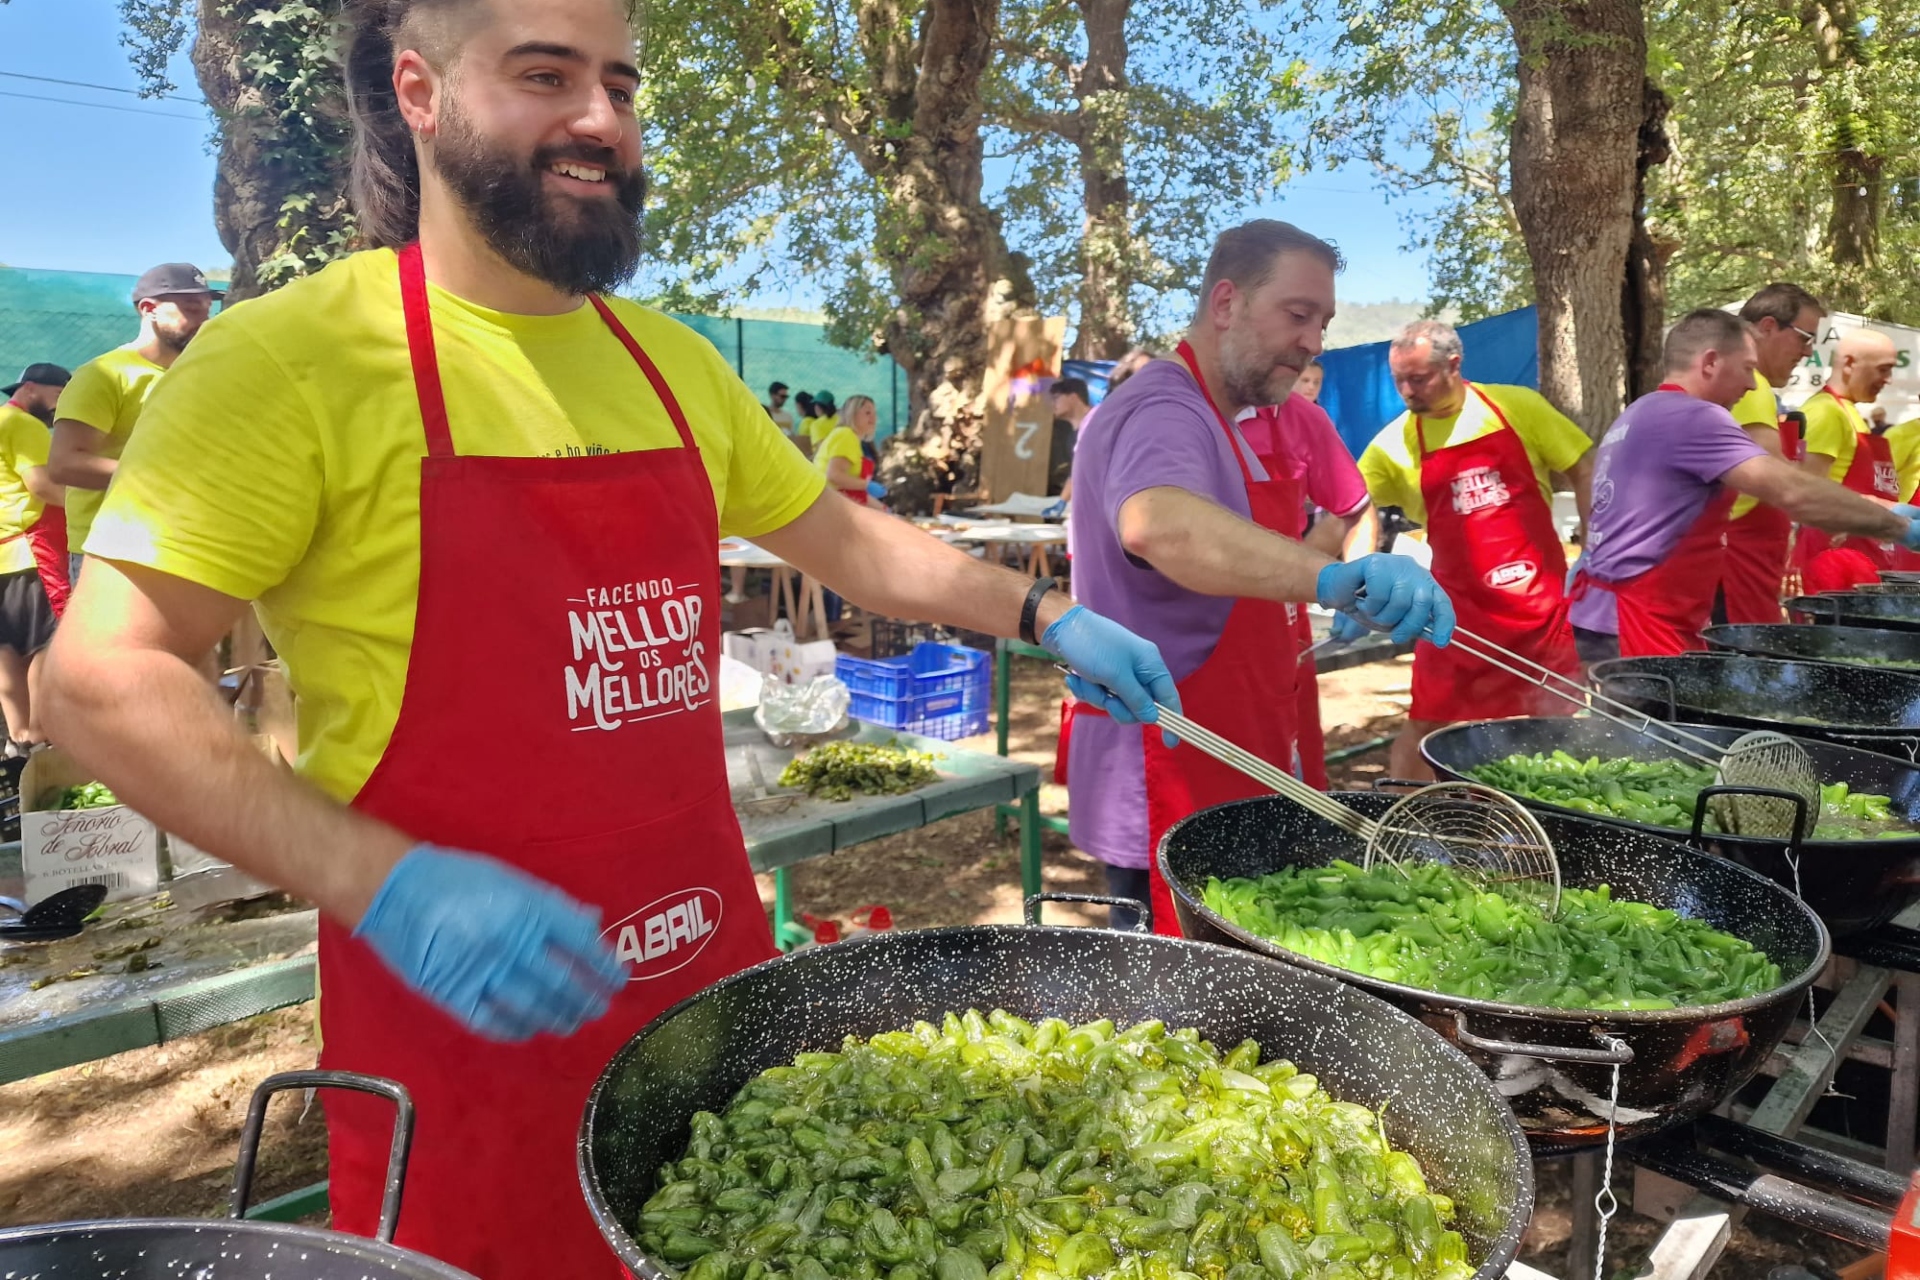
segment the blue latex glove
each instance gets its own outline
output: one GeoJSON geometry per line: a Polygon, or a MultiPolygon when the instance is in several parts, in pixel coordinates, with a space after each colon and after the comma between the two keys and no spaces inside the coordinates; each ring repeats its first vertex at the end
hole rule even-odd
{"type": "Polygon", "coordinates": [[[1568,570],[1564,581],[1563,588],[1564,594],[1571,595],[1577,578],[1580,572],[1581,564],[1577,560],[1568,570]]]}
{"type": "Polygon", "coordinates": [[[1911,550],[1920,550],[1920,506],[1905,504],[1898,504],[1891,507],[1892,512],[1907,519],[1909,523],[1901,541],[1904,546],[1911,550]]]}
{"type": "Polygon", "coordinates": [[[869,497],[875,500],[884,499],[888,493],[888,487],[876,480],[869,480],[866,485],[866,492],[869,497]]]}
{"type": "Polygon", "coordinates": [[[1398,645],[1422,636],[1443,648],[1450,641],[1455,625],[1455,614],[1449,597],[1427,570],[1408,557],[1374,553],[1348,563],[1333,563],[1322,569],[1317,581],[1317,600],[1322,606],[1338,610],[1375,631],[1387,631],[1398,645]]]}
{"type": "Polygon", "coordinates": [[[1158,716],[1156,700],[1177,711],[1181,707],[1174,681],[1156,646],[1117,624],[1076,604],[1044,631],[1041,644],[1073,669],[1066,682],[1076,698],[1099,707],[1119,723],[1155,722],[1158,716]]]}
{"type": "Polygon", "coordinates": [[[627,982],[626,972],[600,934],[598,910],[580,904],[553,887],[492,858],[422,844],[409,851],[391,870],[355,931],[408,986],[481,1036],[500,1041],[521,1041],[543,1031],[564,1036],[607,1012],[610,997],[627,982]]]}
{"type": "Polygon", "coordinates": [[[1336,613],[1329,627],[1330,637],[1342,643],[1348,643],[1372,634],[1371,629],[1356,619],[1344,613],[1336,613]]]}
{"type": "Polygon", "coordinates": [[[1067,503],[1065,499],[1060,499],[1051,504],[1042,511],[1042,518],[1055,519],[1062,517],[1066,513],[1067,503]]]}

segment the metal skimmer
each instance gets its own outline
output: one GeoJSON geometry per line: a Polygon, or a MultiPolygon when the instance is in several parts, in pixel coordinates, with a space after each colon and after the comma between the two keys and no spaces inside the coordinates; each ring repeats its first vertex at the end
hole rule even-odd
{"type": "Polygon", "coordinates": [[[1557,912],[1560,892],[1559,865],[1548,836],[1527,808],[1501,792],[1473,783],[1446,783],[1422,788],[1400,799],[1376,820],[1369,819],[1266,761],[1159,703],[1159,725],[1214,759],[1238,771],[1365,842],[1367,867],[1379,860],[1403,869],[1408,862],[1428,860],[1446,863],[1476,885],[1533,906],[1550,918],[1557,912]]]}
{"type": "MultiPolygon", "coordinates": [[[[1452,643],[1463,652],[1518,677],[1548,693],[1716,770],[1720,785],[1782,791],[1802,798],[1800,838],[1809,838],[1821,812],[1821,781],[1811,758],[1799,743],[1780,733],[1763,730],[1743,734],[1723,750],[1717,744],[1646,715],[1571,678],[1463,629],[1455,630],[1452,643]]],[[[1715,798],[1714,812],[1730,834],[1786,839],[1795,834],[1796,808],[1787,799],[1764,796],[1734,795],[1715,798]]]]}

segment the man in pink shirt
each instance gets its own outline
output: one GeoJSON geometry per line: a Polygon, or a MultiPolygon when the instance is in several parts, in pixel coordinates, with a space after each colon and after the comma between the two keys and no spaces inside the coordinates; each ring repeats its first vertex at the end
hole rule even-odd
{"type": "MultiPolygon", "coordinates": [[[[1365,482],[1328,415],[1298,389],[1281,404],[1242,411],[1238,426],[1269,474],[1296,482],[1306,498],[1298,530],[1284,532],[1331,557],[1348,560],[1372,550],[1378,532],[1365,482]],[[1308,526],[1308,508],[1317,508],[1321,515],[1308,526]]],[[[1324,791],[1329,785],[1315,661],[1309,656],[1301,656],[1296,674],[1296,749],[1294,767],[1299,776],[1324,791]]],[[[1303,606],[1295,611],[1296,637],[1303,652],[1314,643],[1310,618],[1303,606]]],[[[1318,370],[1317,361],[1307,371],[1318,370]]]]}

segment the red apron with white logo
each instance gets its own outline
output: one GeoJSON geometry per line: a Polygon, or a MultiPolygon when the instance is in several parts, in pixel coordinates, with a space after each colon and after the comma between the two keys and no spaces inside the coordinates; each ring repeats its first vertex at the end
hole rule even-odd
{"type": "MultiPolygon", "coordinates": [[[[1878,542],[1858,535],[1831,535],[1818,529],[1804,528],[1800,538],[1803,585],[1808,593],[1842,590],[1857,584],[1878,581],[1878,571],[1900,567],[1899,544],[1878,542]]],[[[1854,454],[1840,482],[1854,493],[1898,504],[1901,492],[1890,443],[1885,437],[1857,428],[1854,454]]],[[[1817,394],[1828,394],[1845,407],[1849,417],[1858,422],[1859,414],[1849,399],[1824,386],[1817,394]]]]}
{"type": "MultiPolygon", "coordinates": [[[[427,447],[422,464],[418,611],[403,703],[388,748],[353,805],[426,841],[495,856],[598,908],[631,978],[608,1015],[572,1036],[505,1045],[479,1038],[406,988],[370,949],[330,919],[321,922],[323,1065],[394,1078],[411,1090],[419,1112],[397,1241],[488,1280],[619,1278],[624,1272],[589,1217],[575,1167],[575,1142],[589,1086],[617,1049],[657,1013],[725,976],[776,954],[728,794],[721,719],[711,671],[720,647],[715,499],[688,423],[665,379],[602,301],[591,302],[648,379],[678,431],[678,448],[574,457],[457,456],[440,383],[418,246],[400,254],[402,298],[427,447]],[[512,772],[503,773],[503,732],[514,741],[512,772]]],[[[390,1108],[374,1099],[331,1095],[326,1100],[334,1229],[370,1235],[384,1182],[390,1108]]]]}
{"type": "MultiPolygon", "coordinates": [[[[1740,625],[1781,623],[1786,619],[1781,603],[1793,534],[1792,520],[1781,509],[1760,502],[1743,515],[1727,522],[1721,588],[1728,623],[1740,625]]],[[[1778,424],[1783,457],[1791,463],[1800,458],[1799,435],[1795,421],[1782,416],[1778,424]]]]}
{"type": "MultiPolygon", "coordinates": [[[[1305,652],[1315,643],[1311,617],[1303,607],[1295,610],[1295,638],[1300,650],[1296,668],[1296,752],[1299,776],[1310,785],[1324,791],[1331,788],[1326,766],[1325,736],[1321,713],[1316,660],[1305,652]]],[[[1290,464],[1280,446],[1280,420],[1276,411],[1271,426],[1272,449],[1268,452],[1254,450],[1270,477],[1285,477],[1290,464]]],[[[1305,505],[1303,501],[1294,507],[1294,518],[1291,524],[1274,530],[1296,541],[1302,541],[1307,531],[1305,505]]]]}
{"type": "MultiPolygon", "coordinates": [[[[1275,766],[1289,769],[1295,747],[1294,723],[1297,705],[1298,644],[1293,610],[1281,602],[1243,598],[1236,600],[1211,655],[1178,686],[1184,715],[1275,766]]],[[[1167,748],[1158,727],[1143,725],[1152,907],[1156,933],[1179,935],[1171,894],[1159,872],[1156,852],[1162,836],[1175,822],[1205,807],[1267,793],[1264,787],[1187,745],[1167,748]]],[[[1177,351],[1210,403],[1243,474],[1252,522],[1277,533],[1299,528],[1303,495],[1302,485],[1283,477],[1256,481],[1237,434],[1212,398],[1189,346],[1184,340],[1177,351]]]]}
{"type": "Polygon", "coordinates": [[[1588,589],[1610,590],[1616,598],[1621,657],[1668,656],[1707,649],[1699,633],[1710,621],[1715,588],[1721,577],[1724,533],[1729,512],[1738,494],[1724,487],[1712,497],[1662,562],[1630,579],[1607,586],[1581,572],[1575,586],[1574,599],[1580,599],[1588,589]]]}
{"type": "MultiPolygon", "coordinates": [[[[1433,575],[1449,594],[1461,627],[1569,677],[1580,671],[1564,594],[1565,556],[1525,446],[1493,401],[1471,383],[1453,435],[1469,434],[1469,414],[1492,414],[1499,427],[1458,444],[1427,450],[1419,417],[1414,418],[1433,575]]],[[[1416,648],[1410,719],[1439,722],[1572,713],[1570,705],[1544,694],[1528,682],[1452,648],[1440,648],[1422,640],[1416,648]]]]}

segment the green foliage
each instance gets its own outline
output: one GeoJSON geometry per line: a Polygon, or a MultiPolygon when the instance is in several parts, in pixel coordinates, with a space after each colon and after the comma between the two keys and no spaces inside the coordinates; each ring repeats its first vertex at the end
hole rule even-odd
{"type": "Polygon", "coordinates": [[[237,35],[243,51],[240,62],[246,90],[222,124],[228,129],[245,128],[257,146],[257,161],[272,168],[285,186],[276,224],[280,238],[273,252],[254,265],[261,290],[272,289],[316,270],[350,250],[356,225],[344,189],[351,135],[338,42],[341,0],[289,0],[270,8],[245,0],[234,0],[221,6],[223,17],[244,19],[237,35]]]}
{"type": "Polygon", "coordinates": [[[184,43],[189,30],[184,0],[121,0],[120,11],[124,28],[120,41],[128,50],[133,69],[143,85],[143,96],[156,96],[173,91],[176,87],[167,74],[168,64],[184,43]]]}
{"type": "Polygon", "coordinates": [[[1043,312],[1077,315],[1077,290],[1087,259],[1097,257],[1128,285],[1137,337],[1185,325],[1184,296],[1201,274],[1213,239],[1235,208],[1263,200],[1289,172],[1292,151],[1280,130],[1287,115],[1305,108],[1304,65],[1287,52],[1279,22],[1245,0],[1159,0],[1133,4],[1127,19],[1127,86],[1078,97],[1075,82],[1089,53],[1079,6],[1051,0],[1009,0],[1002,11],[1000,49],[984,94],[990,151],[1007,162],[1012,173],[997,198],[1009,240],[1029,257],[1043,312]],[[1080,171],[1082,144],[1102,171],[1125,174],[1130,190],[1126,235],[1112,239],[1087,226],[1080,171]]]}

